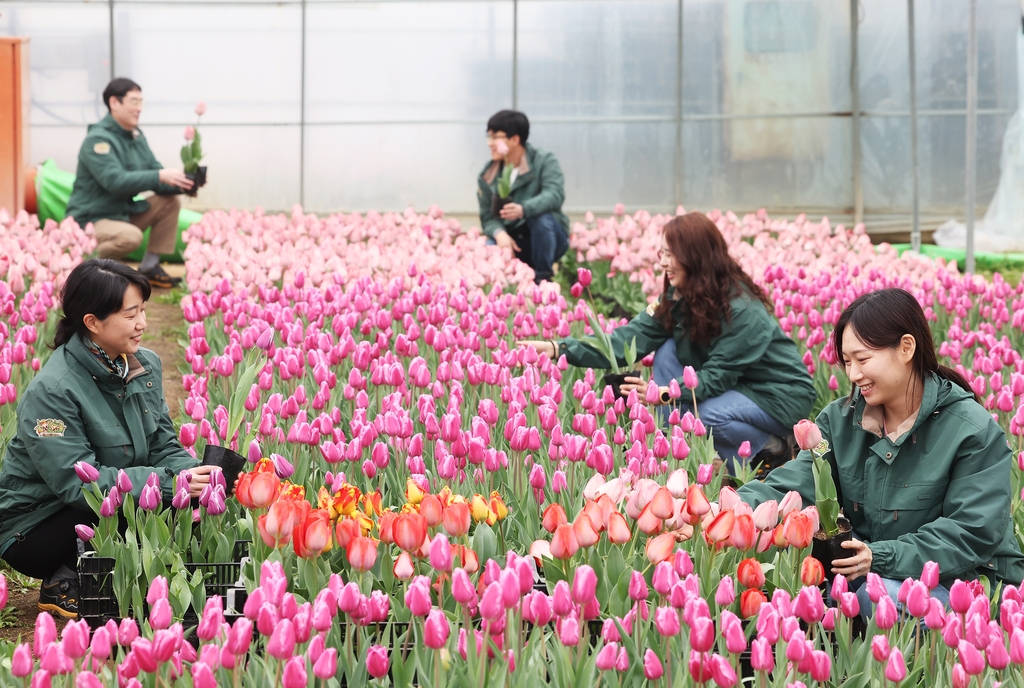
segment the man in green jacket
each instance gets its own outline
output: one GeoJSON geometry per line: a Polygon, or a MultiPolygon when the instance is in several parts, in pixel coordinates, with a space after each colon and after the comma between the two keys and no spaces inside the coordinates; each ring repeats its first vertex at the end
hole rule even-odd
{"type": "Polygon", "coordinates": [[[513,251],[514,255],[534,269],[537,284],[553,276],[553,265],[568,249],[569,219],[560,211],[564,200],[564,177],[555,155],[528,144],[529,122],[523,112],[502,110],[489,119],[487,127],[488,144],[491,151],[491,159],[485,166],[478,179],[478,196],[482,228],[489,240],[513,251]],[[499,183],[506,172],[507,165],[511,167],[509,192],[502,197],[499,183]]]}
{"type": "Polygon", "coordinates": [[[154,287],[169,288],[180,283],[180,279],[169,276],[160,264],[159,255],[174,252],[180,206],[177,195],[193,186],[181,169],[164,169],[156,159],[138,125],[143,105],[141,87],[130,79],[118,78],[109,83],[102,96],[109,112],[99,123],[90,126],[79,153],[77,175],[66,213],[82,226],[92,222],[98,243],[97,250],[100,258],[122,259],[141,245],[145,228],[151,228],[148,250],[138,269],[154,287]],[[156,192],[146,200],[136,199],[137,195],[149,191],[156,192]]]}

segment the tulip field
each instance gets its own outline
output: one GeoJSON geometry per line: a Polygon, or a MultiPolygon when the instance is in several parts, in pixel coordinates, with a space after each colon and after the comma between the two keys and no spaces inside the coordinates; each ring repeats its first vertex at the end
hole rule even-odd
{"type": "MultiPolygon", "coordinates": [[[[826,585],[821,564],[808,555],[819,516],[795,494],[752,510],[712,469],[712,442],[699,417],[673,411],[665,425],[643,397],[616,398],[596,374],[515,346],[516,341],[588,334],[590,305],[571,284],[592,279],[627,303],[656,299],[662,285],[653,270],[666,215],[617,213],[575,224],[565,268],[556,282],[534,286],[531,270],[440,211],[316,216],[295,207],[290,215],[213,211],[187,231],[183,405],[171,411],[186,449],[201,457],[207,445],[230,447],[250,460],[233,493],[216,480],[193,510],[183,481],[167,506],[152,485],[135,501],[128,478],[104,493],[84,466],[78,473],[100,523],[78,533],[99,556],[112,557],[116,618],[70,621],[59,635],[51,616],[40,613],[33,637],[0,645],[0,687],[341,686],[721,686],[1024,686],[1024,589],[969,580],[952,583],[949,608],[930,596],[943,573],[931,565],[904,584],[897,607],[873,573],[866,582],[875,609],[864,627],[857,596],[842,575],[826,585]],[[227,597],[209,595],[200,564],[237,562],[237,590],[227,597]]],[[[864,292],[895,285],[910,290],[925,307],[945,364],[961,368],[1020,455],[1024,422],[1024,286],[958,272],[956,266],[872,244],[864,227],[711,212],[741,266],[768,292],[783,330],[796,341],[819,393],[815,411],[850,389],[826,342],[842,309],[864,292]]],[[[20,392],[44,362],[55,319],[54,295],[70,269],[94,248],[90,228],[39,223],[25,213],[0,217],[0,435],[8,440],[20,392]]],[[[1019,538],[1024,536],[1024,511],[1017,496],[1013,512],[1019,538]]],[[[1024,483],[1021,462],[1012,471],[1018,496],[1024,483]]],[[[601,315],[599,324],[610,330],[621,322],[601,315]]]]}

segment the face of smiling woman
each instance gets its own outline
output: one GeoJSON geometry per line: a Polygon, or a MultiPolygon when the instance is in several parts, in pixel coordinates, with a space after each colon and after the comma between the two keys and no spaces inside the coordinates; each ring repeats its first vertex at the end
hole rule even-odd
{"type": "Polygon", "coordinates": [[[122,309],[109,315],[106,319],[100,320],[93,315],[86,315],[83,321],[90,333],[90,337],[94,343],[105,351],[109,357],[114,358],[122,354],[136,353],[140,346],[142,334],[146,328],[145,303],[140,289],[134,285],[129,285],[125,292],[122,309]]]}
{"type": "Polygon", "coordinates": [[[843,363],[850,381],[859,388],[867,404],[889,408],[901,408],[907,404],[908,392],[912,374],[912,363],[917,344],[911,335],[905,335],[895,348],[887,349],[874,349],[865,344],[859,337],[853,327],[847,327],[843,333],[842,343],[843,351],[843,363]]]}
{"type": "Polygon", "coordinates": [[[681,289],[685,280],[685,270],[669,249],[664,236],[661,241],[661,247],[659,253],[659,263],[662,270],[668,278],[670,284],[677,290],[681,289]]]}

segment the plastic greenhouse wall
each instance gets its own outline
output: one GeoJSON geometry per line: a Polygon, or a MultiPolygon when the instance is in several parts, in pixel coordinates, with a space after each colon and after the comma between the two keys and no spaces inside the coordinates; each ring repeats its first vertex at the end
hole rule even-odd
{"type": "MultiPolygon", "coordinates": [[[[485,120],[498,109],[515,106],[532,118],[530,141],[557,154],[566,173],[568,210],[608,210],[617,202],[658,211],[676,207],[852,212],[853,196],[850,0],[249,0],[41,0],[0,3],[0,33],[31,36],[32,156],[72,171],[86,126],[106,113],[99,94],[113,74],[141,82],[146,102],[141,124],[159,158],[172,167],[196,101],[209,104],[202,125],[211,181],[200,196],[200,206],[287,209],[297,201],[314,211],[422,208],[435,203],[450,212],[476,212],[475,177],[486,161],[485,120]]],[[[859,0],[858,7],[862,182],[867,213],[908,213],[911,205],[907,9],[903,0],[859,0]]],[[[962,0],[916,0],[921,211],[962,217],[964,198],[967,3],[962,0]]],[[[997,186],[1002,132],[1018,105],[1016,39],[1021,27],[1019,0],[978,0],[978,204],[984,208],[997,186]]]]}

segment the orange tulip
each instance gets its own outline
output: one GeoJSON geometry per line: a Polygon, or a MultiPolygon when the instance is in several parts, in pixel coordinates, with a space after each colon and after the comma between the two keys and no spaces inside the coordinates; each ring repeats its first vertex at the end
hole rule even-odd
{"type": "Polygon", "coordinates": [[[742,560],[738,566],[736,580],[746,588],[751,589],[759,588],[765,584],[765,575],[760,562],[753,558],[750,558],[742,560]]]}
{"type": "Polygon", "coordinates": [[[477,553],[471,548],[460,545],[452,545],[453,561],[453,566],[463,568],[470,576],[479,570],[479,559],[477,553]]]}
{"type": "Polygon", "coordinates": [[[659,533],[662,527],[662,520],[655,516],[652,512],[650,503],[644,508],[636,522],[638,529],[645,534],[652,535],[659,533]]]}
{"type": "Polygon", "coordinates": [[[439,492],[437,496],[441,501],[442,505],[447,508],[453,501],[460,501],[465,502],[463,495],[454,495],[449,487],[446,484],[439,492]]]}
{"type": "Polygon", "coordinates": [[[746,550],[751,548],[756,544],[757,532],[752,516],[748,514],[743,514],[736,517],[733,529],[730,538],[730,542],[732,546],[739,550],[746,550]]]}
{"type": "Polygon", "coordinates": [[[364,514],[369,517],[378,516],[382,513],[382,496],[379,489],[369,493],[363,494],[360,503],[360,507],[364,514]]]}
{"type": "Polygon", "coordinates": [[[490,496],[489,506],[495,517],[495,521],[501,521],[505,519],[509,512],[508,508],[500,494],[496,491],[491,491],[490,496]]]}
{"type": "Polygon", "coordinates": [[[573,524],[573,529],[579,547],[588,548],[596,544],[600,538],[600,534],[596,531],[590,518],[583,510],[577,516],[573,524]]]}
{"type": "Polygon", "coordinates": [[[572,525],[565,523],[558,526],[553,535],[551,543],[551,554],[556,558],[565,560],[570,558],[578,551],[579,547],[572,525]]]}
{"type": "Polygon", "coordinates": [[[331,549],[332,545],[332,532],[330,518],[327,511],[322,509],[308,510],[307,504],[307,512],[303,520],[294,530],[292,540],[295,553],[300,557],[310,559],[317,557],[331,549]]]}
{"type": "Polygon", "coordinates": [[[762,605],[768,602],[767,598],[761,590],[757,589],[748,589],[741,594],[740,599],[740,609],[742,618],[751,618],[757,615],[762,605]]]}
{"type": "Polygon", "coordinates": [[[627,542],[631,539],[631,533],[625,518],[621,513],[613,512],[609,518],[608,537],[609,541],[615,544],[623,544],[627,542]]]}
{"type": "Polygon", "coordinates": [[[266,508],[276,500],[280,492],[281,482],[275,473],[252,472],[244,474],[240,477],[235,493],[239,502],[248,509],[259,509],[266,508]]]}
{"type": "Polygon", "coordinates": [[[824,581],[825,575],[822,563],[817,559],[812,556],[806,556],[801,565],[801,582],[806,586],[818,586],[824,581]]]}
{"type": "Polygon", "coordinates": [[[594,501],[601,510],[603,526],[606,530],[610,524],[610,517],[612,513],[617,511],[615,504],[607,494],[602,494],[594,501]]]}
{"type": "Polygon", "coordinates": [[[673,555],[676,543],[674,536],[670,533],[664,533],[655,537],[648,539],[646,546],[646,553],[650,562],[655,565],[667,560],[673,555]]]}
{"type": "Polygon", "coordinates": [[[396,560],[393,566],[393,575],[400,580],[407,581],[411,579],[416,571],[412,559],[408,552],[402,552],[396,560]]]}
{"type": "Polygon", "coordinates": [[[467,534],[471,524],[471,514],[468,504],[464,503],[451,503],[443,510],[442,521],[445,530],[453,537],[459,537],[467,534]]]}
{"type": "Polygon", "coordinates": [[[727,541],[730,537],[734,528],[735,522],[735,513],[731,510],[722,510],[711,522],[705,530],[705,534],[708,540],[717,544],[727,541]]]}
{"type": "Polygon", "coordinates": [[[361,495],[359,488],[346,484],[333,494],[329,493],[326,488],[320,488],[318,495],[318,507],[327,510],[332,520],[336,519],[342,516],[352,516],[356,511],[361,495]]]}
{"type": "Polygon", "coordinates": [[[362,572],[368,571],[373,568],[377,557],[377,549],[378,543],[370,538],[360,536],[350,540],[346,552],[348,561],[354,570],[362,572]]]}
{"type": "Polygon", "coordinates": [[[390,511],[385,511],[380,516],[377,523],[380,537],[380,541],[386,544],[390,544],[394,543],[393,530],[393,524],[398,515],[390,511]]]}
{"type": "Polygon", "coordinates": [[[544,511],[542,515],[542,527],[552,535],[559,526],[567,523],[567,517],[563,508],[559,503],[551,503],[544,511]]]}
{"type": "Polygon", "coordinates": [[[781,522],[773,529],[771,538],[772,544],[778,548],[783,548],[788,547],[789,543],[784,534],[783,529],[783,525],[781,522]]]}
{"type": "Polygon", "coordinates": [[[433,528],[437,526],[441,523],[443,509],[440,501],[437,496],[430,494],[425,494],[422,499],[419,505],[420,514],[425,518],[428,528],[433,528]]]}
{"type": "Polygon", "coordinates": [[[304,485],[298,485],[285,481],[281,483],[281,491],[279,497],[280,499],[305,500],[306,492],[304,485]]]}
{"type": "Polygon", "coordinates": [[[802,512],[792,512],[787,515],[782,524],[783,530],[783,535],[790,545],[799,548],[804,548],[810,545],[814,536],[813,525],[810,517],[802,512]]]}
{"type": "Polygon", "coordinates": [[[342,518],[336,523],[335,530],[335,535],[338,546],[342,548],[347,548],[349,544],[354,538],[361,537],[361,529],[359,524],[355,519],[347,518],[342,518]]]}
{"type": "Polygon", "coordinates": [[[686,504],[688,512],[699,519],[711,510],[710,502],[708,500],[699,484],[693,484],[688,488],[686,500],[686,504]]]}
{"type": "Polygon", "coordinates": [[[289,499],[278,499],[270,507],[267,513],[260,516],[257,526],[261,536],[267,545],[273,547],[282,547],[290,542],[294,531],[302,521],[311,507],[307,502],[289,499]]]}
{"type": "Polygon", "coordinates": [[[415,552],[421,548],[427,535],[427,523],[423,516],[417,513],[405,513],[398,516],[393,523],[393,535],[395,543],[403,550],[407,552],[415,552]]]}
{"type": "Polygon", "coordinates": [[[649,505],[652,512],[655,516],[661,519],[670,519],[674,514],[674,499],[672,495],[666,487],[660,487],[655,493],[649,505]]]}

